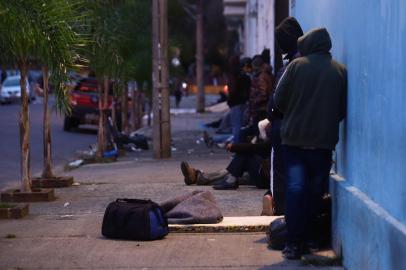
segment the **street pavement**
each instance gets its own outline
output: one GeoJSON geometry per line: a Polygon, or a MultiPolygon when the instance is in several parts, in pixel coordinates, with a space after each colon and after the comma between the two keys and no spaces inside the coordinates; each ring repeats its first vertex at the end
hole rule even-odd
{"type": "MultiPolygon", "coordinates": [[[[0,151],[1,155],[0,160],[0,190],[7,186],[20,184],[20,165],[19,134],[18,121],[20,106],[18,102],[6,105],[0,105],[0,151]]],[[[79,129],[77,132],[63,132],[63,117],[53,111],[51,120],[52,126],[53,162],[55,166],[62,166],[74,156],[76,150],[81,149],[85,149],[91,144],[96,142],[96,129],[91,126],[79,129]]],[[[43,125],[43,104],[33,102],[30,105],[30,124],[31,170],[34,177],[41,173],[43,158],[43,137],[42,133],[43,125]]]]}
{"type": "MultiPolygon", "coordinates": [[[[258,216],[261,210],[263,191],[250,186],[242,186],[236,191],[217,191],[208,186],[185,186],[179,166],[181,161],[185,160],[195,167],[209,172],[225,168],[230,160],[230,155],[222,149],[207,148],[201,140],[202,132],[198,127],[202,123],[217,119],[221,115],[214,113],[205,114],[185,114],[173,115],[171,119],[173,146],[172,158],[163,160],[155,160],[151,158],[151,150],[147,151],[129,153],[114,163],[87,165],[69,172],[57,171],[74,177],[78,185],[55,190],[57,198],[54,202],[30,203],[30,215],[22,220],[0,220],[0,269],[286,269],[315,269],[310,266],[302,266],[302,261],[287,261],[282,258],[281,252],[268,249],[266,233],[171,233],[163,240],[148,242],[113,240],[104,238],[101,234],[101,225],[104,211],[108,203],[118,198],[149,198],[159,203],[180,194],[196,190],[208,190],[212,192],[224,216],[258,216]]],[[[325,267],[317,269],[343,269],[339,267],[325,267]]]]}

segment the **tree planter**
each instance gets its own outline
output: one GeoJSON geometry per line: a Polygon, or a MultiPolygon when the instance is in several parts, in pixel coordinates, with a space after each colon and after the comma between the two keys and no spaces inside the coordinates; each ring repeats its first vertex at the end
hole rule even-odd
{"type": "Polygon", "coordinates": [[[29,212],[29,205],[27,204],[20,204],[12,205],[2,204],[0,207],[0,219],[17,219],[25,217],[29,212]]]}
{"type": "Polygon", "coordinates": [[[32,188],[60,188],[72,186],[74,178],[71,176],[62,176],[60,177],[48,178],[44,178],[40,177],[32,179],[32,188]]]}
{"type": "Polygon", "coordinates": [[[52,201],[56,199],[54,195],[54,190],[52,189],[35,189],[33,188],[31,192],[21,192],[19,189],[7,190],[1,193],[1,201],[4,202],[35,202],[52,201]]]}

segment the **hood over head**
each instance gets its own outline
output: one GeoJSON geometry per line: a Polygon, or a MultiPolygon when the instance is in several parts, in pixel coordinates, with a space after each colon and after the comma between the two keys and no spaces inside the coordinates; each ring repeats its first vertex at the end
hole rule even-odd
{"type": "Polygon", "coordinates": [[[329,34],[326,28],[317,28],[319,29],[314,29],[308,32],[304,35],[298,39],[298,49],[301,55],[304,56],[314,53],[328,53],[332,47],[331,39],[329,34]]]}
{"type": "Polygon", "coordinates": [[[239,56],[235,55],[234,55],[230,57],[228,61],[228,71],[231,73],[235,73],[235,74],[239,72],[240,70],[240,60],[239,56]]]}
{"type": "Polygon", "coordinates": [[[255,55],[253,58],[252,62],[251,63],[254,70],[259,70],[263,65],[265,63],[261,55],[255,55]]]}
{"type": "Polygon", "coordinates": [[[287,17],[276,27],[275,34],[279,47],[284,54],[295,54],[297,51],[297,39],[303,35],[303,31],[300,25],[297,20],[293,17],[287,17]]]}

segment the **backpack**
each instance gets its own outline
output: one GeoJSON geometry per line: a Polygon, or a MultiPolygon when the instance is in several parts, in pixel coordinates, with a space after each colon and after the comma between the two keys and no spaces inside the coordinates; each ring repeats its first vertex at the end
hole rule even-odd
{"type": "MultiPolygon", "coordinates": [[[[317,217],[313,225],[315,226],[314,230],[318,232],[318,239],[316,239],[319,243],[321,247],[326,247],[330,245],[331,239],[331,212],[332,204],[330,195],[324,195],[321,202],[321,213],[317,217]]],[[[268,243],[270,248],[277,250],[282,250],[285,246],[287,238],[287,231],[285,218],[278,218],[270,223],[267,233],[268,237],[268,243]]]]}
{"type": "Polygon", "coordinates": [[[267,234],[268,234],[269,239],[268,243],[271,248],[275,250],[280,250],[284,249],[286,242],[287,236],[287,232],[285,218],[278,218],[276,219],[270,223],[267,234]]]}
{"type": "Polygon", "coordinates": [[[112,238],[132,240],[155,240],[160,239],[167,235],[169,231],[167,218],[161,207],[156,203],[150,200],[128,199],[118,199],[115,201],[110,203],[106,209],[103,220],[102,229],[102,235],[108,238],[112,238]]]}

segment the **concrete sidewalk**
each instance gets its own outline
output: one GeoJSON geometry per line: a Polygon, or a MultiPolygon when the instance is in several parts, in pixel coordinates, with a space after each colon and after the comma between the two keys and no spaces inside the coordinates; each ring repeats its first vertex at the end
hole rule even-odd
{"type": "MultiPolygon", "coordinates": [[[[301,261],[285,261],[279,251],[274,251],[267,248],[266,234],[262,232],[248,233],[170,233],[164,240],[148,242],[124,241],[106,239],[101,236],[101,224],[104,211],[108,203],[118,198],[147,198],[159,202],[196,189],[212,191],[222,211],[224,216],[257,216],[261,213],[263,191],[250,186],[242,186],[236,191],[218,191],[206,186],[185,186],[179,166],[181,160],[187,160],[192,166],[209,171],[226,168],[231,156],[221,149],[208,149],[201,141],[201,131],[197,130],[199,123],[216,119],[218,114],[192,115],[184,115],[172,116],[172,131],[175,150],[171,159],[158,161],[151,158],[151,151],[130,154],[120,159],[117,163],[87,165],[65,174],[74,176],[79,185],[56,190],[57,201],[47,203],[30,203],[30,216],[21,220],[0,220],[0,269],[299,269],[314,269],[309,266],[301,266],[301,261]]],[[[342,269],[339,267],[327,267],[317,269],[342,269]]]]}

